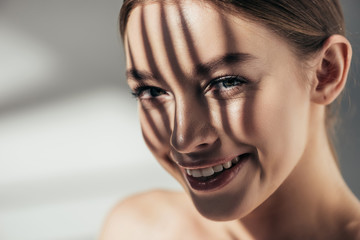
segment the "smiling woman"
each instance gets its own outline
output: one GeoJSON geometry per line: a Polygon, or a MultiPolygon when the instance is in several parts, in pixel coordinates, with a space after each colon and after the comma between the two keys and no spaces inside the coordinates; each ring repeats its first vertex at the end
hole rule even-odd
{"type": "Polygon", "coordinates": [[[142,194],[128,199],[119,204],[110,215],[101,239],[317,239],[360,239],[360,204],[344,182],[336,163],[336,156],[331,143],[330,106],[335,102],[345,85],[352,55],[351,45],[345,37],[341,10],[338,1],[321,0],[285,1],[197,1],[193,0],[175,1],[140,1],[126,0],[121,11],[120,21],[126,54],[128,84],[139,101],[139,115],[144,138],[148,146],[158,161],[184,187],[185,193],[178,193],[159,191],[142,194]]]}

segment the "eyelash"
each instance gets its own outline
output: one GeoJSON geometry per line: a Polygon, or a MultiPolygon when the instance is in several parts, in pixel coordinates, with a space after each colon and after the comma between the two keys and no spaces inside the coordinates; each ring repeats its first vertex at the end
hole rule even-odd
{"type": "Polygon", "coordinates": [[[220,84],[222,84],[221,88],[225,88],[228,90],[221,90],[218,85],[218,89],[214,90],[218,93],[222,91],[228,91],[231,89],[239,87],[243,85],[244,84],[248,83],[248,80],[243,77],[236,75],[223,75],[225,76],[221,76],[214,79],[209,83],[207,89],[206,87],[206,92],[209,91],[217,85],[220,84]],[[229,83],[229,81],[236,81],[237,83],[236,85],[227,87],[223,84],[225,83],[229,83]]]}
{"type": "MultiPolygon", "coordinates": [[[[246,78],[236,75],[225,75],[216,78],[210,81],[207,85],[205,89],[205,93],[209,91],[217,85],[222,84],[223,85],[214,90],[214,95],[220,95],[222,91],[223,92],[229,92],[228,95],[232,95],[230,94],[232,93],[228,91],[239,89],[237,88],[249,82],[246,78]],[[224,82],[232,80],[230,81],[236,81],[237,83],[236,85],[228,87],[224,86],[224,82]],[[228,90],[221,90],[221,88],[225,88],[228,90]]],[[[131,93],[135,98],[149,101],[154,100],[158,97],[155,96],[144,99],[141,98],[145,91],[157,90],[161,93],[166,94],[166,91],[158,87],[151,86],[140,83],[139,85],[135,87],[133,91],[131,93]]]]}
{"type": "MultiPolygon", "coordinates": [[[[142,95],[145,91],[150,90],[150,91],[153,90],[158,90],[158,91],[166,93],[166,91],[161,89],[161,88],[156,87],[152,86],[149,86],[142,83],[139,84],[139,85],[134,88],[134,89],[131,93],[135,98],[140,99],[142,95]]],[[[152,99],[148,99],[146,100],[150,100],[152,99]]]]}

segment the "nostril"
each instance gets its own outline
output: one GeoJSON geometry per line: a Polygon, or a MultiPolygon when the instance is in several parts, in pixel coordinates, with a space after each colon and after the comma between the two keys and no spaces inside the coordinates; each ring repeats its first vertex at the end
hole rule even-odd
{"type": "Polygon", "coordinates": [[[203,148],[208,146],[210,144],[206,143],[204,143],[199,145],[198,144],[198,148],[203,148]]]}
{"type": "Polygon", "coordinates": [[[199,150],[197,151],[202,150],[203,150],[209,147],[211,145],[208,143],[204,143],[197,145],[196,150],[199,150]]]}

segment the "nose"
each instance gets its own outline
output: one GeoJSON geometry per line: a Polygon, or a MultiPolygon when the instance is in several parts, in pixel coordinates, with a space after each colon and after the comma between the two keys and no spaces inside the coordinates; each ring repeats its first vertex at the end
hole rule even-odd
{"type": "Polygon", "coordinates": [[[204,151],[209,148],[218,140],[218,136],[215,128],[212,126],[209,108],[206,102],[199,100],[201,99],[193,98],[193,100],[189,99],[177,102],[173,121],[174,121],[171,138],[171,145],[177,152],[182,153],[191,153],[195,152],[204,151]]]}

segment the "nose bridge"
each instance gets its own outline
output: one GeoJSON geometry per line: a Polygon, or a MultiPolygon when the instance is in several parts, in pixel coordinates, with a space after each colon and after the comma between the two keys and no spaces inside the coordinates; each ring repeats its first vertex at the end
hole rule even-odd
{"type": "Polygon", "coordinates": [[[207,102],[201,99],[194,94],[193,98],[188,96],[191,95],[186,93],[187,97],[180,98],[176,103],[174,118],[174,123],[171,138],[171,145],[179,152],[185,153],[189,153],[201,150],[209,146],[215,142],[217,138],[216,131],[211,123],[211,118],[207,102]]]}

